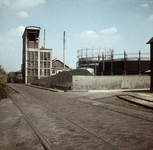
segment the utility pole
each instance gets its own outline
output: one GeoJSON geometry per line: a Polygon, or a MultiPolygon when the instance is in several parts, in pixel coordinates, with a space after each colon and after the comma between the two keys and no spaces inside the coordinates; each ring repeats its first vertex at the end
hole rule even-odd
{"type": "Polygon", "coordinates": [[[65,32],[64,30],[63,39],[63,61],[64,65],[63,68],[65,68],[65,32]]]}
{"type": "Polygon", "coordinates": [[[44,30],[44,49],[45,47],[45,28],[44,30]]]}

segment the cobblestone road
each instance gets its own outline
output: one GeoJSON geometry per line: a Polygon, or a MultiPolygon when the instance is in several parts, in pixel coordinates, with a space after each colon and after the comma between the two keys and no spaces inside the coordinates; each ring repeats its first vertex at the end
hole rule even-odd
{"type": "Polygon", "coordinates": [[[97,92],[65,92],[57,93],[48,91],[34,88],[26,86],[23,84],[10,84],[8,85],[20,93],[12,92],[10,89],[10,96],[12,100],[15,104],[19,106],[26,115],[40,131],[42,135],[46,138],[53,149],[68,150],[76,149],[83,150],[87,149],[88,150],[113,150],[117,149],[124,150],[153,150],[153,114],[152,110],[148,110],[145,108],[126,102],[124,102],[116,98],[115,95],[122,95],[126,93],[115,91],[97,92]]]}

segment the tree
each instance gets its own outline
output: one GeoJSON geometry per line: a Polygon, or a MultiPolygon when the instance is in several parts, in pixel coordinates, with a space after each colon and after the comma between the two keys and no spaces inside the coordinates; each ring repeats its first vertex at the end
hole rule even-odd
{"type": "Polygon", "coordinates": [[[7,96],[6,86],[7,80],[7,76],[6,78],[5,72],[1,65],[0,66],[0,99],[8,97],[7,96]]]}
{"type": "Polygon", "coordinates": [[[7,77],[12,78],[16,77],[15,76],[15,72],[9,72],[7,75],[7,77]]]}
{"type": "Polygon", "coordinates": [[[5,75],[5,72],[1,65],[0,66],[0,71],[1,75],[5,75]]]}

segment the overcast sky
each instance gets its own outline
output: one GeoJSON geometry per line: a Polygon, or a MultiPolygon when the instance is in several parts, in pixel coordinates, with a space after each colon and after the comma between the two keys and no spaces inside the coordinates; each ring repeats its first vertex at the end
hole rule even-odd
{"type": "Polygon", "coordinates": [[[66,64],[74,69],[76,68],[77,56],[77,50],[81,48],[106,48],[112,48],[115,54],[123,53],[124,49],[128,53],[138,53],[140,49],[144,53],[149,53],[149,45],[146,44],[153,35],[153,0],[0,0],[0,64],[7,72],[20,70],[22,62],[22,35],[26,26],[37,26],[41,28],[40,41],[43,46],[44,28],[46,31],[46,48],[53,48],[53,58],[57,58],[63,61],[63,32],[66,31],[66,44],[65,48],[66,64]]]}

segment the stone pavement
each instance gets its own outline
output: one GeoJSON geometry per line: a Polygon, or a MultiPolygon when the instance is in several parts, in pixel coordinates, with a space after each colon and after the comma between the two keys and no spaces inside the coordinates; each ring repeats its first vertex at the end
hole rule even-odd
{"type": "MultiPolygon", "coordinates": [[[[76,113],[78,109],[83,111],[86,106],[87,112],[84,116],[89,116],[85,118],[89,121],[88,125],[90,130],[92,126],[93,122],[90,121],[91,116],[87,115],[92,111],[91,108],[92,108],[94,113],[95,109],[97,112],[102,113],[98,107],[96,109],[89,106],[90,105],[82,105],[85,104],[90,104],[101,107],[114,110],[119,112],[126,113],[131,117],[134,113],[137,115],[136,111],[127,112],[130,111],[121,107],[105,104],[94,100],[102,97],[108,98],[117,95],[125,95],[127,94],[146,99],[152,100],[152,94],[147,90],[142,89],[140,90],[116,90],[100,91],[78,92],[65,92],[62,100],[58,101],[57,100],[58,97],[62,96],[62,93],[56,94],[55,100],[49,105],[53,107],[52,109],[56,107],[62,113],[66,115],[67,110],[64,108],[69,108],[70,102],[75,103],[76,100],[76,109],[75,107],[72,109],[73,115],[69,116],[66,116],[66,118],[70,117],[71,120],[79,122],[78,118],[84,118],[76,113]],[[67,98],[71,101],[65,104],[67,98]],[[58,106],[61,102],[63,106],[61,107],[58,106]],[[79,105],[79,102],[83,102],[81,105],[79,105]],[[76,95],[78,95],[78,99],[76,99],[76,95]],[[80,106],[82,107],[81,110],[80,106]]],[[[42,145],[32,130],[23,118],[21,114],[9,99],[8,100],[1,101],[0,107],[5,109],[0,109],[0,112],[2,112],[1,118],[1,122],[3,122],[6,124],[2,124],[2,129],[0,125],[0,131],[2,136],[0,138],[0,149],[6,150],[9,146],[13,147],[10,149],[39,149],[43,149],[42,145]],[[8,101],[7,105],[1,105],[4,101],[8,101]],[[15,130],[10,130],[7,132],[3,132],[8,130],[4,128],[10,129],[12,128],[15,130]],[[21,125],[21,129],[19,131],[18,129],[21,125]],[[11,124],[9,121],[4,121],[7,120],[11,120],[11,124]],[[14,108],[8,107],[9,105],[14,108]],[[19,115],[20,119],[17,119],[19,115]],[[23,120],[19,121],[16,120],[23,120]],[[23,132],[16,132],[21,131],[23,132]]],[[[30,105],[24,104],[26,107],[24,108],[27,112],[33,121],[36,121],[37,126],[38,126],[44,130],[40,130],[43,132],[53,141],[52,143],[55,149],[59,149],[58,145],[62,142],[64,143],[68,140],[75,138],[76,140],[75,146],[80,146],[80,142],[84,139],[84,145],[90,141],[88,145],[88,149],[92,149],[91,144],[92,142],[92,146],[100,146],[96,149],[102,150],[101,146],[95,141],[93,142],[90,138],[63,122],[63,123],[53,115],[49,113],[42,109],[38,109],[42,112],[39,115],[36,106],[29,102],[30,105]],[[40,122],[46,121],[44,120],[47,119],[49,127],[46,131],[44,124],[40,122]],[[61,139],[61,135],[63,134],[59,125],[63,125],[62,129],[65,133],[64,140],[61,139]],[[33,110],[33,114],[30,114],[30,108],[34,109],[33,110]],[[44,116],[44,118],[37,120],[40,116],[44,116]],[[37,111],[37,116],[33,115],[35,111],[37,111]],[[51,136],[56,135],[57,140],[51,136]],[[53,134],[49,134],[48,130],[49,131],[53,134]],[[46,118],[45,113],[47,114],[47,118],[46,118]],[[79,138],[81,135],[81,139],[79,138]]],[[[111,120],[111,122],[104,116],[111,113],[110,118],[117,116],[108,110],[106,114],[103,109],[103,115],[98,117],[99,119],[94,121],[94,122],[98,121],[99,129],[104,131],[101,135],[97,127],[92,131],[98,134],[96,135],[102,136],[108,140],[114,141],[125,131],[123,130],[127,130],[128,125],[124,124],[124,128],[119,130],[118,132],[114,131],[116,130],[115,124],[114,126],[112,122],[121,124],[123,124],[119,122],[120,118],[114,118],[116,120],[111,120]],[[110,125],[105,123],[105,122],[100,122],[102,118],[110,123],[110,125]],[[110,140],[106,135],[111,135],[114,134],[110,140]],[[110,126],[109,131],[106,131],[107,126],[110,126]],[[106,127],[103,129],[102,127],[102,123],[106,127]],[[115,139],[115,134],[118,135],[115,139]],[[120,130],[122,132],[119,134],[120,130]]],[[[134,131],[134,127],[132,126],[132,118],[127,117],[127,123],[129,118],[131,122],[129,126],[133,132],[137,131],[141,134],[143,134],[141,128],[139,128],[134,131]]],[[[141,112],[138,112],[139,116],[147,119],[153,122],[153,118],[150,116],[146,116],[149,118],[146,118],[145,113],[141,112]]],[[[16,90],[22,93],[22,87],[20,90],[20,86],[16,86],[12,84],[12,88],[14,86],[16,90]]],[[[139,120],[137,126],[140,127],[143,125],[147,124],[147,122],[141,122],[139,120]]],[[[44,97],[41,98],[42,104],[47,99],[47,96],[43,95],[44,97]]],[[[126,138],[125,134],[125,141],[130,142],[135,137],[131,137],[131,140],[126,138]]],[[[77,147],[73,147],[73,145],[71,145],[71,149],[77,149],[77,147]]],[[[37,98],[39,98],[41,94],[37,93],[37,98]]],[[[127,135],[131,136],[129,132],[126,132],[127,135]]],[[[105,150],[108,148],[104,147],[102,148],[105,150]]],[[[122,149],[128,149],[126,146],[122,149]]],[[[20,104],[19,98],[17,103],[20,104]]],[[[150,136],[148,131],[147,130],[148,136],[150,136]]],[[[72,144],[72,143],[67,142],[67,144],[72,144]]],[[[87,149],[85,147],[81,149],[87,149]]],[[[39,92],[36,89],[35,91],[39,92]]],[[[29,94],[31,95],[29,90],[29,94]]],[[[30,95],[26,95],[27,97],[30,95]]],[[[21,106],[23,105],[21,102],[21,106]]],[[[116,143],[117,146],[117,140],[116,143]]],[[[139,136],[141,135],[136,135],[139,136]]]]}
{"type": "Polygon", "coordinates": [[[12,102],[9,97],[5,99],[2,99],[0,102],[0,150],[44,150],[44,148],[42,145],[42,144],[33,131],[20,112],[12,102]]]}

